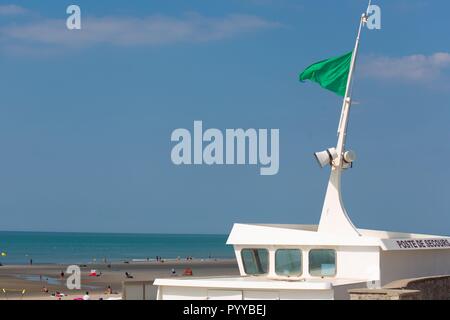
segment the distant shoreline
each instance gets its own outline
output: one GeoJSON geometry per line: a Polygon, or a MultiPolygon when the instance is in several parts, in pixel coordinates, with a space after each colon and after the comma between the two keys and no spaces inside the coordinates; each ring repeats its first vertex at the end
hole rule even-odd
{"type": "Polygon", "coordinates": [[[163,261],[158,261],[154,258],[150,259],[132,259],[128,260],[124,259],[114,260],[107,260],[106,263],[102,261],[80,262],[45,262],[39,263],[34,261],[32,265],[25,263],[10,263],[6,264],[4,263],[0,266],[0,270],[2,268],[17,267],[21,268],[26,267],[56,267],[67,266],[71,265],[86,266],[92,267],[99,266],[101,267],[110,264],[113,266],[124,265],[160,265],[177,263],[177,264],[193,262],[205,262],[203,263],[212,262],[235,261],[235,257],[207,258],[198,258],[192,257],[192,259],[188,260],[185,258],[176,259],[178,258],[163,258],[163,261]]]}
{"type": "MultiPolygon", "coordinates": [[[[183,277],[183,273],[186,268],[190,268],[195,276],[226,276],[239,274],[236,259],[232,259],[218,259],[168,260],[164,262],[148,261],[125,263],[121,262],[111,263],[110,267],[103,263],[90,264],[85,266],[81,265],[81,280],[82,288],[78,290],[68,290],[65,283],[67,278],[61,278],[61,271],[65,271],[68,264],[5,265],[0,267],[0,299],[44,299],[57,300],[51,293],[61,292],[66,295],[63,300],[76,298],[89,291],[93,299],[121,297],[123,282],[129,280],[125,276],[125,271],[133,276],[133,280],[152,281],[156,278],[163,278],[172,277],[172,269],[174,269],[177,277],[183,277]],[[111,295],[106,294],[105,290],[109,285],[115,294],[111,295]],[[94,269],[100,276],[89,276],[90,271],[94,269]],[[48,289],[48,293],[41,292],[44,286],[48,289]],[[26,291],[22,297],[22,290],[26,291]]],[[[152,291],[152,297],[156,300],[156,286],[152,291]]]]}

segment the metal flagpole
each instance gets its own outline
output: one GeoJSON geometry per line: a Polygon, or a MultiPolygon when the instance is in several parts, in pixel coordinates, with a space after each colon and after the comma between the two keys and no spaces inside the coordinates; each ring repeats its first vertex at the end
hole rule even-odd
{"type": "MultiPolygon", "coordinates": [[[[348,122],[348,117],[352,100],[351,101],[352,85],[353,75],[354,71],[359,48],[359,44],[361,32],[363,26],[367,21],[367,11],[361,17],[354,49],[353,52],[349,71],[346,90],[343,102],[340,120],[338,127],[338,141],[336,149],[339,156],[338,158],[339,160],[337,164],[338,166],[342,161],[342,152],[344,151],[347,126],[348,122]]],[[[368,10],[370,6],[371,1],[369,1],[368,10]]]]}
{"type": "Polygon", "coordinates": [[[346,91],[344,96],[338,130],[338,139],[336,149],[337,157],[332,162],[331,171],[320,220],[318,231],[323,232],[328,232],[341,233],[356,236],[360,235],[348,216],[342,200],[341,189],[341,175],[343,170],[346,134],[351,103],[352,83],[356,60],[358,53],[360,37],[362,28],[367,21],[368,11],[370,7],[371,1],[369,1],[368,9],[361,17],[356,40],[351,60],[347,83],[346,91]]]}

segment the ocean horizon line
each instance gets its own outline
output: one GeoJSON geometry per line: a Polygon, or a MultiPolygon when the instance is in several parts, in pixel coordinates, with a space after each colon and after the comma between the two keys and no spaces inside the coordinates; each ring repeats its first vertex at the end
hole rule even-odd
{"type": "Polygon", "coordinates": [[[0,233],[38,233],[42,234],[46,233],[63,234],[94,234],[111,235],[115,234],[122,235],[168,235],[191,236],[227,236],[229,233],[190,233],[182,232],[178,233],[174,232],[127,232],[105,231],[49,231],[39,230],[35,231],[27,230],[0,230],[0,233]]]}

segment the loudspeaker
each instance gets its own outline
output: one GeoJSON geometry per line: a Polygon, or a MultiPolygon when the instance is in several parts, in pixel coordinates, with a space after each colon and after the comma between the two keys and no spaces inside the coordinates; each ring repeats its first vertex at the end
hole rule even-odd
{"type": "Polygon", "coordinates": [[[335,148],[329,148],[329,149],[322,151],[314,153],[315,157],[321,168],[329,164],[331,164],[332,161],[338,157],[338,155],[335,148]]]}

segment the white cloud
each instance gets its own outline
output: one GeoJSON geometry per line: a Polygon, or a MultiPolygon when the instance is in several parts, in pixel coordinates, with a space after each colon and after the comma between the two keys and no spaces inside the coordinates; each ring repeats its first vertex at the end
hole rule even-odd
{"type": "Polygon", "coordinates": [[[106,44],[118,46],[134,46],[145,45],[149,46],[164,45],[185,42],[201,42],[219,40],[241,35],[250,32],[278,27],[279,24],[256,16],[239,14],[233,14],[218,18],[207,17],[197,14],[187,14],[180,18],[161,15],[155,15],[141,18],[127,17],[82,17],[82,30],[67,30],[65,20],[48,19],[40,20],[31,23],[18,25],[8,25],[0,29],[0,45],[7,46],[18,46],[22,45],[29,46],[34,44],[51,45],[58,47],[85,47],[100,44],[106,44]]]}
{"type": "Polygon", "coordinates": [[[425,55],[419,54],[400,57],[381,57],[377,56],[371,57],[366,57],[363,62],[361,68],[362,74],[367,77],[382,79],[419,82],[428,82],[440,78],[447,69],[450,69],[450,54],[446,52],[440,52],[429,55],[425,55]]]}
{"type": "Polygon", "coordinates": [[[24,14],[28,12],[28,10],[24,8],[13,4],[8,4],[10,5],[0,5],[0,16],[13,15],[17,15],[24,14]]]}

